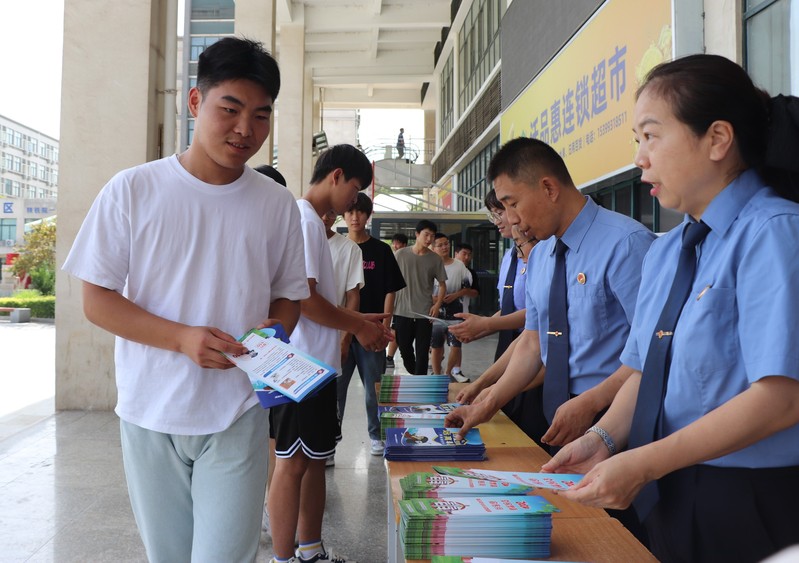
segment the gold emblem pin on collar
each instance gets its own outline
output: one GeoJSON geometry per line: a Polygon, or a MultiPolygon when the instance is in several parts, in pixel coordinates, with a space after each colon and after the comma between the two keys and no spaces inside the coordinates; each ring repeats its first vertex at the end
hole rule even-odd
{"type": "Polygon", "coordinates": [[[584,273],[580,272],[577,276],[577,282],[582,285],[584,285],[586,282],[586,276],[584,273]]]}

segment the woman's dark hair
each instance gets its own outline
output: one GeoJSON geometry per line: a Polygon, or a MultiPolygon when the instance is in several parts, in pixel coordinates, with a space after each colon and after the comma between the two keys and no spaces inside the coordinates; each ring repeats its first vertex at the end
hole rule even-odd
{"type": "Polygon", "coordinates": [[[234,37],[225,37],[204,50],[199,56],[197,76],[197,87],[204,96],[210,89],[226,81],[243,79],[252,81],[261,86],[271,97],[274,102],[277,98],[281,85],[279,68],[276,61],[265,49],[262,43],[252,40],[234,37]]]}
{"type": "Polygon", "coordinates": [[[496,194],[495,189],[492,189],[488,191],[484,197],[484,204],[486,208],[490,211],[497,210],[503,210],[505,209],[503,204],[498,198],[496,194]]]}
{"type": "MultiPolygon", "coordinates": [[[[718,55],[699,54],[684,57],[657,66],[651,70],[636,94],[636,99],[645,91],[651,92],[665,99],[670,105],[677,119],[686,125],[698,136],[704,135],[712,123],[718,120],[727,121],[732,125],[738,150],[745,166],[757,169],[766,181],[783,197],[799,201],[799,192],[795,180],[798,176],[773,165],[767,157],[767,146],[777,141],[770,138],[771,100],[766,92],[756,87],[749,76],[738,64],[718,55]]],[[[794,155],[799,148],[794,147],[794,155]]]]}

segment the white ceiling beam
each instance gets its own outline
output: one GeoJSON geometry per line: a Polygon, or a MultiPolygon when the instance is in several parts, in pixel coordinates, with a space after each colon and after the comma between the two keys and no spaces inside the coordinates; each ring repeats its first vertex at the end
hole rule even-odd
{"type": "Polygon", "coordinates": [[[380,15],[371,14],[366,10],[354,10],[348,7],[340,6],[330,6],[318,7],[311,5],[306,6],[304,15],[305,19],[306,33],[333,31],[361,30],[365,28],[378,27],[384,29],[406,29],[410,28],[421,29],[429,28],[438,29],[449,24],[449,2],[443,3],[435,3],[431,0],[423,9],[408,9],[391,5],[385,6],[380,15]]]}
{"type": "Polygon", "coordinates": [[[371,58],[362,45],[361,50],[343,51],[306,52],[306,66],[317,68],[336,67],[350,67],[364,65],[373,65],[377,63],[381,66],[393,66],[399,69],[406,67],[421,67],[425,73],[432,73],[434,69],[433,64],[433,52],[423,49],[402,51],[392,50],[382,50],[378,52],[376,58],[371,58]]]}

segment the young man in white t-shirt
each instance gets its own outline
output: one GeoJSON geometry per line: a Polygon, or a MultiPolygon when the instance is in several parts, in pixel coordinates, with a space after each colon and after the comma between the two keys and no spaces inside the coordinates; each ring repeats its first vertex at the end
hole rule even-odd
{"type": "MultiPolygon", "coordinates": [[[[464,297],[477,297],[477,291],[472,288],[473,280],[472,275],[464,263],[450,256],[450,241],[445,233],[435,233],[432,250],[442,258],[447,276],[446,285],[446,293],[440,315],[444,318],[450,320],[455,319],[454,315],[465,311],[463,301],[464,297]]],[[[445,373],[452,376],[459,382],[466,382],[466,377],[459,375],[462,355],[461,342],[452,334],[447,331],[447,327],[437,323],[432,327],[431,346],[431,360],[433,372],[437,374],[445,373]],[[442,371],[445,339],[450,348],[446,371],[442,371]],[[456,366],[458,370],[453,376],[453,371],[456,366]]],[[[438,295],[440,283],[435,282],[433,294],[438,295]]]]}
{"type": "Polygon", "coordinates": [[[258,42],[225,37],[199,56],[197,85],[188,92],[188,108],[195,120],[194,140],[186,152],[119,172],[101,191],[88,214],[63,268],[83,282],[83,307],[88,320],[116,335],[115,362],[123,459],[133,512],[150,561],[254,561],[259,543],[261,504],[267,477],[268,413],[260,407],[247,376],[221,354],[244,354],[245,348],[235,340],[250,328],[280,323],[291,334],[300,314],[300,300],[309,296],[304,267],[300,216],[289,191],[244,165],[269,136],[272,107],[281,83],[277,64],[258,42]]]}
{"type": "MultiPolygon", "coordinates": [[[[350,332],[365,348],[375,351],[384,350],[391,333],[382,325],[383,314],[363,314],[337,306],[338,302],[333,264],[321,216],[331,209],[342,214],[372,179],[371,163],[360,151],[349,145],[336,145],[321,154],[316,164],[309,189],[297,203],[300,210],[304,241],[304,254],[310,297],[302,301],[302,314],[292,337],[294,346],[332,366],[341,373],[341,362],[338,330],[350,332]]],[[[269,491],[269,513],[275,517],[270,521],[275,562],[346,562],[343,558],[324,548],[322,541],[322,522],[325,504],[325,460],[334,453],[338,434],[336,395],[337,384],[335,379],[314,395],[299,403],[290,403],[270,409],[271,429],[276,441],[276,465],[269,491]],[[299,540],[299,548],[294,550],[295,534],[299,540]]]]}

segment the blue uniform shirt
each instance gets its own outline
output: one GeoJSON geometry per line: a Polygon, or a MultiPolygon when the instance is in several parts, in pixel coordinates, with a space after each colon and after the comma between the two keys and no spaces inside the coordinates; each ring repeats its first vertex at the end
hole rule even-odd
{"type": "MultiPolygon", "coordinates": [[[[664,405],[664,431],[666,435],[686,426],[745,390],[753,383],[766,376],[779,375],[799,379],[799,290],[799,260],[796,253],[799,246],[799,205],[780,198],[752,171],[747,171],[725,188],[709,205],[701,219],[712,229],[699,249],[696,275],[691,292],[674,332],[671,365],[664,405]]],[[[670,288],[677,265],[683,226],[672,230],[655,242],[645,260],[637,311],[630,337],[622,356],[625,365],[641,370],[646,358],[651,337],[670,288]]],[[[799,424],[748,447],[710,462],[715,466],[761,468],[799,465],[799,428],[799,424]]]]}
{"type": "MultiPolygon", "coordinates": [[[[579,394],[594,387],[608,377],[621,365],[619,357],[627,339],[634,314],[640,279],[642,261],[655,235],[641,224],[628,217],[599,207],[594,201],[587,197],[585,205],[561,238],[569,248],[566,254],[566,269],[570,358],[570,393],[579,394]]],[[[546,364],[547,344],[549,289],[555,263],[554,251],[556,238],[552,237],[535,245],[528,260],[526,329],[539,331],[542,361],[546,364]]]]}
{"type": "Polygon", "coordinates": [[[526,270],[526,265],[521,259],[517,257],[515,247],[511,247],[505,254],[501,262],[497,288],[499,292],[499,307],[501,310],[502,298],[504,291],[505,280],[512,260],[517,260],[517,265],[513,289],[514,305],[516,311],[525,308],[525,292],[526,270]]]}

